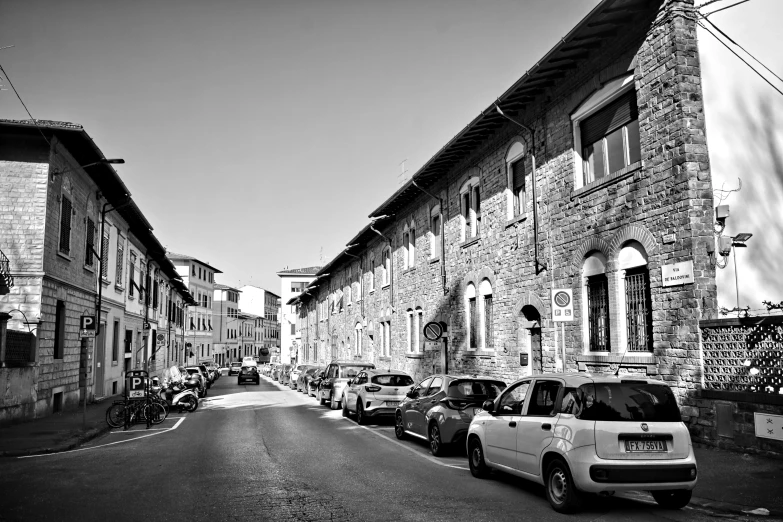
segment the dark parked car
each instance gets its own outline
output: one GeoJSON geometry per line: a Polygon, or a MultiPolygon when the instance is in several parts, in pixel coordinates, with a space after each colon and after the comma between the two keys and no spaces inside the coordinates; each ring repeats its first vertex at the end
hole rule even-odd
{"type": "Polygon", "coordinates": [[[260,375],[257,366],[253,365],[249,365],[247,366],[242,366],[238,375],[238,384],[240,385],[244,383],[251,382],[260,385],[260,375]]]}
{"type": "Polygon", "coordinates": [[[314,366],[310,366],[304,371],[299,375],[296,389],[303,393],[308,393],[308,383],[312,378],[314,374],[318,372],[321,368],[314,366]]]}
{"type": "Polygon", "coordinates": [[[443,456],[449,445],[464,441],[474,415],[482,411],[482,406],[485,400],[495,400],[507,386],[504,382],[494,378],[444,375],[434,375],[425,379],[413,388],[397,408],[395,415],[395,435],[401,440],[408,434],[428,441],[433,456],[443,456]]]}
{"type": "Polygon", "coordinates": [[[323,367],[316,370],[309,379],[307,383],[307,394],[310,396],[316,397],[321,380],[324,378],[326,369],[327,368],[323,367]]]}

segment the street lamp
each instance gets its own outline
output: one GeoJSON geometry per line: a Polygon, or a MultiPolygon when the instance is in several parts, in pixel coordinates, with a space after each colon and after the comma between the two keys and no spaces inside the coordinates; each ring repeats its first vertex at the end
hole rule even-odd
{"type": "Polygon", "coordinates": [[[738,316],[739,318],[740,310],[739,297],[738,282],[737,263],[736,248],[738,247],[747,248],[746,242],[751,238],[753,234],[749,233],[739,233],[732,237],[732,241],[731,246],[734,247],[734,258],[735,278],[736,300],[737,300],[736,305],[738,316]]]}
{"type": "MultiPolygon", "coordinates": [[[[107,159],[105,158],[100,160],[83,165],[79,165],[79,168],[85,169],[92,166],[100,164],[124,164],[125,160],[121,158],[115,158],[107,159]]],[[[53,170],[51,174],[53,176],[62,175],[70,169],[66,167],[65,169],[57,171],[58,170],[53,170]]]]}

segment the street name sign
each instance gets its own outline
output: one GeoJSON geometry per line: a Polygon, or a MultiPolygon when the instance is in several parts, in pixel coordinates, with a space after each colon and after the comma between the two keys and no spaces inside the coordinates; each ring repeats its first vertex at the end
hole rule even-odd
{"type": "Polygon", "coordinates": [[[662,283],[664,287],[681,285],[694,283],[693,264],[692,260],[680,262],[666,265],[662,265],[662,283]]]}
{"type": "Polygon", "coordinates": [[[572,289],[552,289],[552,299],[553,321],[558,322],[564,322],[573,321],[573,300],[572,289]]]}

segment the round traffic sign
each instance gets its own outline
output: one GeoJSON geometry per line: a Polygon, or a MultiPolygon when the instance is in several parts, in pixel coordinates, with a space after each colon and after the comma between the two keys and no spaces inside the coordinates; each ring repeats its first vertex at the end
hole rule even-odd
{"type": "Polygon", "coordinates": [[[443,334],[443,329],[442,325],[438,322],[428,322],[424,328],[424,332],[425,338],[431,341],[435,341],[441,338],[443,334]]]}
{"type": "Polygon", "coordinates": [[[566,307],[570,303],[571,299],[567,292],[560,291],[555,294],[554,299],[555,304],[560,307],[566,307]]]}

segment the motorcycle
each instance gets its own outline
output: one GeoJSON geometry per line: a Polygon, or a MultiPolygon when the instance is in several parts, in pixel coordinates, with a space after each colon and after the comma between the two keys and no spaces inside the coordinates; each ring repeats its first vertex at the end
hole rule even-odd
{"type": "Polygon", "coordinates": [[[164,376],[163,383],[157,391],[159,397],[173,407],[178,407],[180,411],[186,411],[191,412],[196,410],[198,406],[198,397],[197,392],[199,383],[197,379],[184,376],[179,372],[178,368],[174,366],[164,376]]]}

